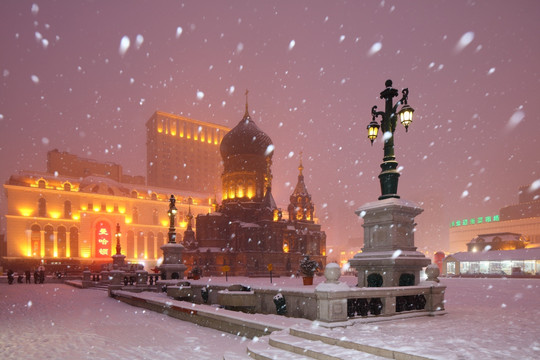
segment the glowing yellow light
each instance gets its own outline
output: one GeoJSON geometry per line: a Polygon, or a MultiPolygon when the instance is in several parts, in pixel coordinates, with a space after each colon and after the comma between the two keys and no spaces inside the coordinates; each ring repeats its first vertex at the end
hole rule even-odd
{"type": "Polygon", "coordinates": [[[252,199],[254,195],[254,192],[252,187],[248,187],[247,193],[247,197],[250,199],[252,199]]]}
{"type": "Polygon", "coordinates": [[[326,256],[326,252],[324,249],[322,252],[323,257],[324,256],[326,256]]]}
{"type": "Polygon", "coordinates": [[[50,210],[49,214],[51,218],[55,219],[59,219],[61,214],[59,213],[61,212],[51,211],[50,210]]]}
{"type": "Polygon", "coordinates": [[[289,251],[289,246],[288,242],[284,242],[283,245],[283,251],[284,253],[288,253],[289,251]]]}
{"type": "Polygon", "coordinates": [[[244,197],[244,193],[243,188],[240,187],[238,190],[237,197],[241,198],[244,197]]]}
{"type": "Polygon", "coordinates": [[[57,258],[55,257],[58,257],[58,255],[57,251],[54,251],[53,256],[53,257],[57,258]]]}
{"type": "Polygon", "coordinates": [[[214,144],[217,145],[218,143],[217,138],[215,141],[214,139],[214,144]]]}
{"type": "Polygon", "coordinates": [[[38,187],[38,185],[36,184],[30,184],[30,187],[38,187]]]}
{"type": "Polygon", "coordinates": [[[273,215],[273,221],[276,222],[279,220],[279,214],[278,210],[274,210],[273,215]]]}
{"type": "Polygon", "coordinates": [[[172,128],[170,133],[171,133],[172,136],[175,136],[176,134],[176,129],[174,128],[172,128]]]}
{"type": "Polygon", "coordinates": [[[189,133],[188,133],[186,137],[188,138],[186,139],[191,139],[191,137],[189,133]]]}
{"type": "Polygon", "coordinates": [[[182,137],[184,137],[184,132],[182,131],[180,131],[180,137],[184,138],[182,137]]]}
{"type": "Polygon", "coordinates": [[[72,217],[73,220],[79,220],[80,218],[81,217],[77,214],[73,214],[72,217]]]}
{"type": "Polygon", "coordinates": [[[87,210],[87,206],[83,205],[81,206],[81,210],[86,211],[87,210]]]}
{"type": "Polygon", "coordinates": [[[187,226],[187,222],[185,221],[181,221],[179,225],[181,228],[186,228],[187,226]]]}
{"type": "Polygon", "coordinates": [[[228,198],[227,193],[228,192],[224,192],[222,195],[224,201],[225,200],[228,198]]]}
{"type": "Polygon", "coordinates": [[[33,211],[33,209],[29,208],[20,208],[18,209],[20,213],[23,216],[27,216],[25,217],[32,215],[33,211]]]}
{"type": "Polygon", "coordinates": [[[81,251],[81,257],[85,258],[89,258],[90,256],[90,250],[88,249],[81,251]]]}
{"type": "Polygon", "coordinates": [[[70,250],[68,249],[66,249],[66,257],[69,257],[67,258],[71,257],[70,250]]]}
{"type": "Polygon", "coordinates": [[[207,141],[210,145],[212,142],[212,141],[209,137],[207,141]]]}
{"type": "Polygon", "coordinates": [[[161,223],[162,226],[165,227],[168,225],[168,221],[166,220],[162,220],[161,223]]]}
{"type": "Polygon", "coordinates": [[[126,222],[124,223],[129,224],[133,221],[132,220],[131,218],[127,218],[126,216],[125,221],[126,222]]]}
{"type": "Polygon", "coordinates": [[[100,211],[100,207],[96,206],[94,206],[93,209],[94,212],[99,212],[100,211]]]}
{"type": "Polygon", "coordinates": [[[124,214],[126,210],[125,207],[119,207],[119,212],[122,214],[124,214]]]}

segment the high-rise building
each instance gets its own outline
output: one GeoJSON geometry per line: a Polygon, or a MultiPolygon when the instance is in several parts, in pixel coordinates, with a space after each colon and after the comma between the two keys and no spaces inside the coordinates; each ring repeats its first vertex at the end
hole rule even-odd
{"type": "Polygon", "coordinates": [[[219,147],[224,136],[231,129],[222,126],[162,112],[156,111],[147,122],[147,183],[150,185],[188,191],[206,192],[216,194],[220,192],[220,180],[222,168],[219,147]]]}

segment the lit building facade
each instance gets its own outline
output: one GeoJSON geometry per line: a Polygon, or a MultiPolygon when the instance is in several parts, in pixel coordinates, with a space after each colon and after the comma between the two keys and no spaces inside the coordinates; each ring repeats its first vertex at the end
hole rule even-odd
{"type": "Polygon", "coordinates": [[[230,129],[222,126],[162,112],[156,111],[146,123],[147,131],[147,181],[148,185],[187,191],[196,191],[215,194],[219,193],[221,185],[220,178],[222,169],[220,165],[221,159],[219,151],[220,142],[230,129]]]}
{"type": "Polygon", "coordinates": [[[300,260],[304,255],[308,255],[322,266],[326,265],[326,236],[314,216],[314,205],[304,183],[303,168],[300,163],[298,181],[290,201],[287,219],[284,214],[276,205],[271,191],[272,179],[271,167],[274,147],[269,136],[259,129],[250,117],[246,103],[246,111],[242,120],[223,139],[220,150],[224,168],[222,178],[222,202],[217,208],[216,212],[197,216],[196,235],[190,242],[185,243],[184,261],[191,269],[195,266],[200,267],[204,274],[221,274],[225,271],[234,276],[259,276],[268,274],[269,269],[280,275],[290,275],[297,272],[300,260]]]}
{"type": "Polygon", "coordinates": [[[463,251],[467,249],[467,245],[472,239],[476,238],[481,234],[506,233],[516,233],[524,236],[530,244],[528,245],[540,244],[540,189],[533,189],[532,186],[522,186],[519,190],[519,203],[501,208],[498,214],[493,214],[489,216],[485,216],[461,219],[454,221],[450,224],[449,237],[449,252],[451,253],[463,251]]]}
{"type": "Polygon", "coordinates": [[[167,236],[169,220],[167,215],[169,195],[174,194],[177,199],[179,241],[181,231],[187,228],[186,217],[189,211],[195,214],[206,214],[212,211],[212,199],[209,195],[192,192],[186,192],[142,185],[120,183],[107,177],[92,175],[81,178],[48,173],[22,172],[13,176],[3,185],[8,201],[6,243],[5,255],[3,259],[4,265],[24,270],[34,268],[39,264],[51,265],[50,269],[56,267],[63,270],[68,265],[78,268],[95,265],[95,270],[103,263],[110,263],[116,245],[115,240],[116,224],[120,225],[122,254],[126,256],[126,262],[145,264],[146,269],[153,269],[162,255],[160,246],[168,241],[167,236]]]}

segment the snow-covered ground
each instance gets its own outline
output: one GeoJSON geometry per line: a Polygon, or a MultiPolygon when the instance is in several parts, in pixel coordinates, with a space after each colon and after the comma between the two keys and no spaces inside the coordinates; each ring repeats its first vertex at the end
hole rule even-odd
{"type": "MultiPolygon", "coordinates": [[[[206,328],[121,303],[106,296],[106,292],[89,289],[82,290],[59,284],[9,284],[0,284],[0,359],[220,359],[226,351],[244,354],[248,339],[206,328]]],[[[314,331],[323,332],[362,343],[442,359],[540,359],[540,326],[537,320],[540,316],[540,279],[441,279],[448,287],[446,295],[446,315],[367,324],[357,324],[347,328],[327,329],[317,326],[314,331]]],[[[269,279],[239,279],[229,278],[228,282],[261,285],[269,285],[269,279]]],[[[273,280],[277,287],[298,286],[299,279],[280,278],[273,280]]],[[[201,279],[201,281],[224,282],[223,278],[201,279]]],[[[351,285],[355,279],[344,278],[351,285]]]]}

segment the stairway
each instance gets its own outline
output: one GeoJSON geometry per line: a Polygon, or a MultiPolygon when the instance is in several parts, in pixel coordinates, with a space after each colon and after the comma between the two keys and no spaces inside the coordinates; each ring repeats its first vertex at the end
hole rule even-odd
{"type": "Polygon", "coordinates": [[[345,360],[382,359],[385,357],[380,357],[372,354],[338,345],[330,344],[336,343],[336,339],[326,338],[314,340],[312,335],[303,329],[285,329],[260,338],[254,339],[247,345],[247,355],[227,354],[224,355],[224,360],[244,360],[248,359],[265,360],[310,360],[314,359],[323,360],[345,360]]]}

